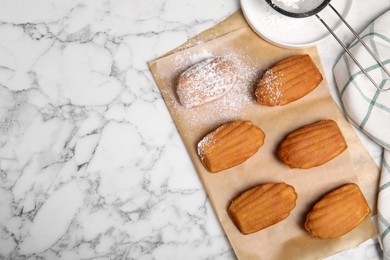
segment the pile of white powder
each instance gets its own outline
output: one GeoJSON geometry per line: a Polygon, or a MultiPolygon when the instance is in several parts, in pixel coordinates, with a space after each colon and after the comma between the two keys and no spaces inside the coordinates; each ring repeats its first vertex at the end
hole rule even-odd
{"type": "Polygon", "coordinates": [[[273,3],[278,6],[284,9],[283,7],[287,8],[286,7],[294,9],[299,9],[299,3],[305,1],[303,0],[273,0],[273,3]]]}
{"type": "MultiPolygon", "coordinates": [[[[317,18],[313,16],[305,18],[294,18],[283,15],[274,10],[266,1],[262,0],[260,1],[253,1],[253,4],[252,8],[245,10],[255,28],[259,28],[260,33],[264,35],[268,38],[280,43],[284,43],[288,44],[293,43],[304,43],[319,39],[328,34],[328,32],[325,27],[321,24],[317,18]]],[[[280,7],[284,2],[287,6],[283,9],[289,9],[286,11],[295,12],[295,13],[307,10],[301,8],[309,8],[311,4],[318,3],[319,0],[273,0],[274,3],[278,3],[280,7]],[[296,7],[299,9],[294,9],[296,7]]],[[[340,22],[338,18],[330,10],[326,9],[321,12],[321,17],[325,19],[331,27],[340,22]]],[[[337,6],[344,5],[343,0],[335,1],[337,6]]]]}
{"type": "Polygon", "coordinates": [[[325,0],[272,0],[273,4],[287,11],[295,13],[304,13],[312,10],[316,8],[321,5],[324,1],[325,0]]]}

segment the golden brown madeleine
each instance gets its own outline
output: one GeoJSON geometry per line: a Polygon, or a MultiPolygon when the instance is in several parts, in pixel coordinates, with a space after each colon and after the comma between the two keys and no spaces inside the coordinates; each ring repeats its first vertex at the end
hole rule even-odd
{"type": "Polygon", "coordinates": [[[242,234],[248,234],[256,232],[275,224],[287,218],[292,210],[296,206],[297,194],[292,186],[282,183],[267,183],[255,187],[244,192],[232,201],[228,209],[228,213],[230,217],[242,234]]]}
{"type": "Polygon", "coordinates": [[[321,165],[331,160],[341,154],[345,150],[347,149],[347,145],[343,136],[336,122],[332,120],[321,120],[319,122],[305,126],[292,132],[283,140],[279,146],[277,153],[282,162],[289,166],[291,168],[298,168],[307,169],[321,165]]]}
{"type": "Polygon", "coordinates": [[[323,239],[339,237],[347,233],[359,225],[366,217],[370,215],[371,211],[362,193],[356,184],[351,183],[343,186],[325,195],[320,201],[316,203],[312,210],[308,213],[305,224],[306,229],[310,235],[323,239]]]}
{"type": "Polygon", "coordinates": [[[244,162],[257,152],[264,142],[265,135],[259,127],[255,126],[249,121],[235,121],[223,125],[207,135],[198,143],[197,149],[200,159],[207,170],[214,173],[233,167],[244,162]]]}
{"type": "Polygon", "coordinates": [[[296,55],[283,60],[274,65],[273,67],[266,71],[258,83],[255,94],[259,103],[266,106],[282,106],[297,100],[308,94],[320,84],[323,78],[320,72],[309,55],[305,54],[306,55],[296,55]]]}
{"type": "Polygon", "coordinates": [[[233,61],[220,57],[209,58],[192,66],[183,72],[178,78],[176,92],[180,102],[185,108],[195,107],[214,100],[226,94],[235,84],[238,77],[238,70],[233,61]]]}

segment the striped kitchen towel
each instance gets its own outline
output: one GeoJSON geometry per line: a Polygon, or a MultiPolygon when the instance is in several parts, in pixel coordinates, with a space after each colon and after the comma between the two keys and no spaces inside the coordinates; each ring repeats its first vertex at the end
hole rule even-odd
{"type": "MultiPolygon", "coordinates": [[[[384,148],[381,177],[378,198],[378,218],[379,240],[384,253],[384,259],[390,259],[390,91],[384,92],[378,91],[369,80],[349,57],[346,53],[339,60],[334,68],[334,75],[344,109],[347,116],[352,123],[359,128],[373,140],[384,148]]],[[[387,11],[367,27],[360,36],[380,59],[390,71],[390,11],[387,11]]],[[[349,48],[358,60],[382,89],[390,88],[390,82],[387,75],[359,42],[355,41],[349,48]]]]}

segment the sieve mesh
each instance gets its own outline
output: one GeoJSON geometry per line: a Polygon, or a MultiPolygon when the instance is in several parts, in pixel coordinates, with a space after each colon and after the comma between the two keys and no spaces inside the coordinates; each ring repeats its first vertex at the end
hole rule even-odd
{"type": "Polygon", "coordinates": [[[272,3],[276,6],[288,12],[297,13],[306,13],[316,9],[325,1],[323,0],[272,0],[272,3]]]}

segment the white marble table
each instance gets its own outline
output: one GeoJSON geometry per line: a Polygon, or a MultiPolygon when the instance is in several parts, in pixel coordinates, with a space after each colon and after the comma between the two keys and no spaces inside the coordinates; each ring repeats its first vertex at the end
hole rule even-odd
{"type": "MultiPolygon", "coordinates": [[[[219,22],[240,7],[238,0],[145,0],[141,1],[131,0],[66,0],[0,0],[0,259],[140,259],[235,259],[234,254],[215,216],[205,193],[147,66],[147,62],[183,43],[190,37],[219,22]]],[[[359,31],[378,15],[390,7],[390,0],[355,0],[349,20],[359,31]]],[[[342,50],[331,37],[318,45],[333,93],[334,87],[332,68],[342,50]]],[[[377,259],[381,258],[377,241],[370,240],[358,248],[330,257],[332,259],[377,259]]],[[[379,164],[381,150],[366,139],[365,144],[379,164]]],[[[341,29],[342,38],[349,42],[353,37],[341,29]]]]}

